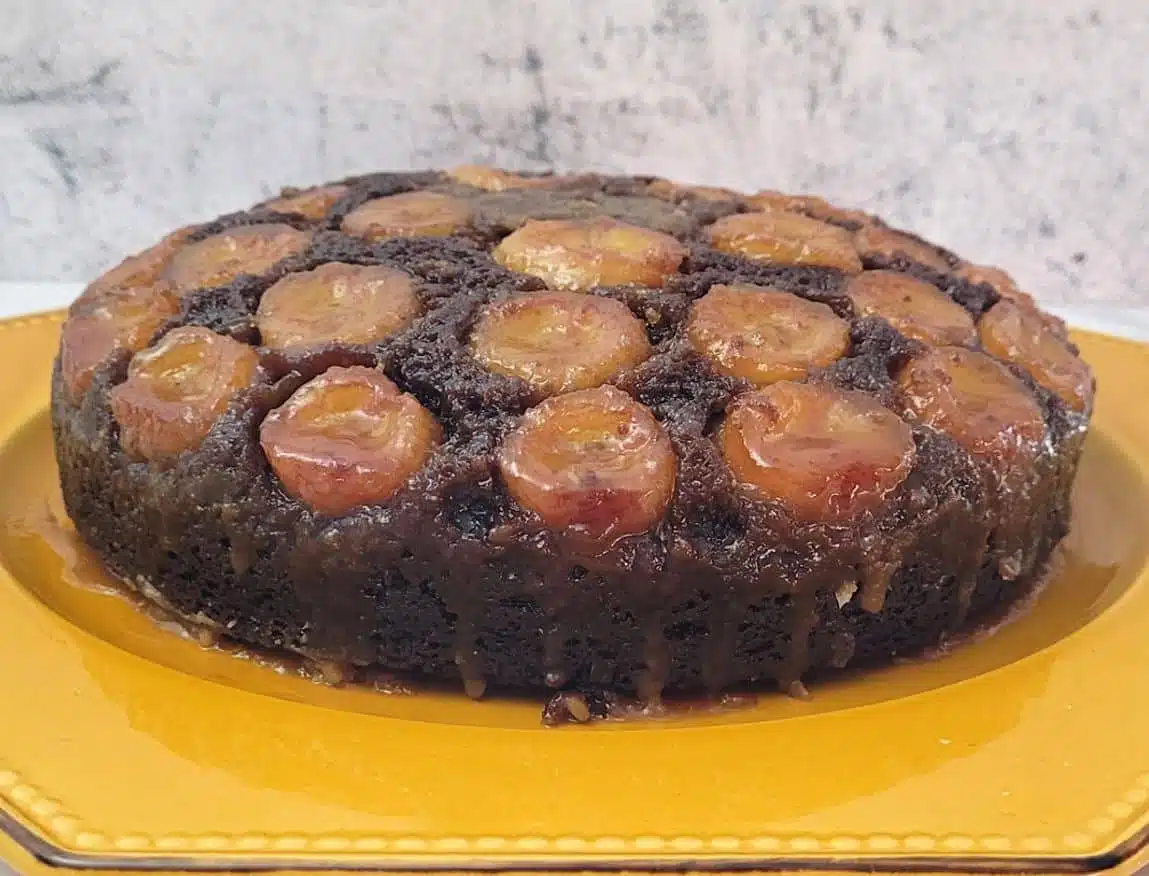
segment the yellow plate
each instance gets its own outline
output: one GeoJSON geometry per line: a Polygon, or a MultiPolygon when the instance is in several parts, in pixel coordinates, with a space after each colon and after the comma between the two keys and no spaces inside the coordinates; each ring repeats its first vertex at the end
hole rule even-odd
{"type": "Polygon", "coordinates": [[[1,855],[23,870],[28,856],[63,866],[239,869],[390,866],[400,868],[637,866],[1010,869],[1044,871],[1128,868],[1149,820],[1149,468],[1149,412],[1142,397],[1149,382],[1149,348],[1089,333],[1076,336],[1102,387],[1083,462],[1063,570],[1029,612],[992,637],[947,655],[815,686],[809,701],[767,695],[752,709],[668,720],[542,730],[538,702],[469,700],[446,692],[403,696],[324,687],[194,643],[162,629],[122,598],[78,585],[74,557],[36,526],[57,500],[46,396],[59,316],[0,322],[0,790],[1,855]]]}

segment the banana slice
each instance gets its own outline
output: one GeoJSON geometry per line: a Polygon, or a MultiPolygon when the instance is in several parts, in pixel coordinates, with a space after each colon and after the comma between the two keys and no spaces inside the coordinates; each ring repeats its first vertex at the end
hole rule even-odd
{"type": "Polygon", "coordinates": [[[458,182],[491,192],[498,192],[522,188],[544,188],[552,185],[556,177],[528,177],[490,166],[470,164],[458,166],[449,171],[447,175],[458,182]]]}
{"type": "Polygon", "coordinates": [[[400,270],[383,266],[362,266],[335,262],[323,265],[313,270],[288,275],[269,288],[261,299],[256,316],[264,345],[280,349],[307,347],[331,341],[353,344],[364,344],[381,340],[408,326],[419,314],[420,306],[412,278],[400,270]]]}
{"type": "Polygon", "coordinates": [[[600,286],[625,285],[660,287],[676,272],[686,254],[686,248],[672,236],[603,217],[581,220],[530,220],[503,240],[492,253],[493,259],[508,269],[540,278],[552,289],[581,292],[600,286]]]}
{"type": "Polygon", "coordinates": [[[755,210],[766,212],[791,212],[802,213],[816,219],[824,221],[829,220],[865,224],[870,221],[870,217],[861,211],[838,207],[819,197],[810,195],[792,195],[770,190],[763,190],[747,198],[748,204],[755,210]]]}
{"type": "Polygon", "coordinates": [[[77,401],[89,389],[96,368],[113,354],[121,351],[136,352],[142,349],[161,326],[180,311],[178,300],[163,285],[111,289],[77,302],[62,329],[60,360],[61,374],[70,399],[77,401]]]}
{"type": "Polygon", "coordinates": [[[811,302],[789,293],[753,285],[715,285],[692,306],[686,325],[687,337],[694,348],[713,363],[722,373],[747,380],[759,387],[783,380],[802,379],[812,368],[828,366],[846,354],[850,345],[849,325],[824,304],[811,302]]]}
{"type": "Polygon", "coordinates": [[[1008,273],[996,267],[964,263],[956,271],[957,275],[974,284],[987,284],[997,292],[999,296],[1012,302],[1022,309],[1038,316],[1043,324],[1052,332],[1063,340],[1067,340],[1069,335],[1066,323],[1059,317],[1041,310],[1033,296],[1022,290],[1008,273]]]}
{"type": "Polygon", "coordinates": [[[1000,296],[1013,300],[1022,299],[1036,308],[1036,303],[1032,297],[1020,289],[1013,278],[1006,272],[997,267],[963,263],[958,268],[955,273],[960,277],[974,284],[986,284],[992,287],[1000,296]]]}
{"type": "Polygon", "coordinates": [[[719,431],[719,446],[734,476],[753,498],[781,503],[794,517],[804,521],[842,523],[879,508],[890,492],[903,482],[914,465],[915,446],[909,425],[868,395],[824,386],[782,382],[738,398],[719,431]]]}
{"type": "Polygon", "coordinates": [[[891,260],[899,255],[942,273],[947,273],[951,270],[948,261],[934,248],[908,235],[880,225],[866,224],[855,233],[854,240],[857,252],[863,257],[877,257],[887,260],[891,260]]]}
{"type": "Polygon", "coordinates": [[[113,390],[110,396],[111,410],[119,426],[121,444],[128,456],[151,461],[166,459],[198,447],[235,396],[252,383],[258,368],[258,356],[250,347],[201,327],[182,327],[169,332],[154,346],[135,354],[130,365],[127,380],[113,390]]]}
{"type": "Polygon", "coordinates": [[[242,274],[260,275],[279,262],[304,251],[310,243],[311,235],[279,222],[236,227],[183,247],[173,256],[163,273],[163,277],[182,295],[196,289],[226,285],[242,274]]]}
{"type": "Polygon", "coordinates": [[[685,184],[663,179],[657,179],[648,184],[646,188],[646,193],[656,197],[677,202],[689,198],[712,202],[744,201],[744,196],[738,192],[724,187],[685,184]]]}
{"type": "Polygon", "coordinates": [[[472,337],[472,355],[490,371],[520,378],[530,385],[538,398],[597,386],[648,358],[651,348],[642,323],[619,301],[560,290],[503,300],[487,309],[477,324],[472,337]]]}
{"type": "Polygon", "coordinates": [[[349,191],[348,185],[332,184],[303,190],[283,195],[264,204],[263,208],[277,212],[301,215],[310,220],[318,220],[324,217],[335,203],[349,191]]]}
{"type": "Polygon", "coordinates": [[[1019,366],[1027,371],[1037,383],[1059,396],[1071,408],[1082,413],[1092,407],[1093,379],[1089,367],[1068,348],[1063,340],[1046,325],[1039,310],[1003,298],[983,315],[977,327],[983,347],[991,354],[1019,366]]]}
{"type": "Polygon", "coordinates": [[[756,261],[780,265],[809,266],[833,268],[848,273],[861,272],[862,265],[854,248],[850,232],[838,227],[797,213],[779,211],[737,214],[721,218],[707,229],[710,242],[716,249],[756,261]]]}
{"type": "Polygon", "coordinates": [[[73,305],[74,309],[94,297],[112,291],[150,286],[160,283],[163,272],[171,260],[195,229],[188,227],[173,232],[151,247],[125,259],[92,282],[73,305]]]}
{"type": "Polygon", "coordinates": [[[676,460],[669,438],[649,410],[615,387],[603,386],[551,398],[527,412],[516,431],[511,434],[499,453],[500,471],[511,495],[524,507],[536,513],[547,526],[600,546],[608,546],[623,537],[648,531],[661,520],[675,488],[676,460]]]}
{"type": "Polygon", "coordinates": [[[370,240],[423,236],[436,237],[453,235],[467,228],[471,221],[471,208],[461,199],[429,191],[418,191],[383,197],[368,201],[349,213],[342,222],[342,230],[348,234],[370,240]]]}
{"type": "Polygon", "coordinates": [[[932,285],[900,273],[885,270],[863,272],[850,280],[846,290],[860,316],[881,316],[903,335],[927,344],[960,346],[970,344],[976,339],[977,331],[973,320],[967,311],[932,285]]]}
{"type": "Polygon", "coordinates": [[[424,465],[441,440],[441,428],[432,415],[411,395],[403,393],[379,371],[361,366],[331,368],[296,391],[284,404],[269,413],[260,427],[261,446],[285,490],[317,513],[340,516],[358,507],[387,501],[424,465]]]}
{"type": "Polygon", "coordinates": [[[959,347],[937,347],[910,361],[898,375],[897,382],[905,415],[948,434],[975,456],[998,463],[1033,454],[1045,431],[1042,413],[1030,391],[999,362],[984,354],[959,347]]]}

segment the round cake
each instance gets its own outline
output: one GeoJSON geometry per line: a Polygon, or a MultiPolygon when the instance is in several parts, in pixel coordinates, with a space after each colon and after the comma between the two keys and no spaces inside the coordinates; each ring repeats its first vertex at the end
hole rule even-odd
{"type": "Polygon", "coordinates": [[[1093,379],[1064,328],[998,268],[979,266],[869,215],[812,197],[683,185],[652,177],[529,175],[470,165],[448,172],[380,173],[282,194],[251,209],[177,231],[97,278],[69,310],[53,380],[53,422],[63,495],[78,532],[117,576],[181,615],[247,645],[292,651],[337,666],[460,681],[472,696],[486,689],[604,691],[647,698],[775,684],[789,690],[811,675],[913,655],[1008,607],[1034,587],[1068,526],[1070,492],[1092,407],[1093,379]]]}

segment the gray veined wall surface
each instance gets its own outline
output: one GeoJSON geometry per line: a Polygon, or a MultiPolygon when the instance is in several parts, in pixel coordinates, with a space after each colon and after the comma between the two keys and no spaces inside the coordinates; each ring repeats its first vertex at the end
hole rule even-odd
{"type": "Polygon", "coordinates": [[[1149,0],[977,0],[824,0],[806,3],[699,0],[623,0],[584,2],[489,0],[0,0],[0,280],[82,280],[171,227],[245,205],[285,184],[310,182],[370,169],[433,166],[472,160],[518,166],[643,171],[717,184],[814,190],[879,211],[976,259],[1003,264],[1047,302],[1149,303],[1149,0]]]}

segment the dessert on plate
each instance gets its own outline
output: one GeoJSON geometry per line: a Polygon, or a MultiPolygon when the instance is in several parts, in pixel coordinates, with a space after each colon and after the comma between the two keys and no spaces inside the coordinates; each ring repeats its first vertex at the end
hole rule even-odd
{"type": "Polygon", "coordinates": [[[79,533],[121,579],[182,615],[240,642],[338,664],[461,682],[467,691],[589,689],[656,698],[663,692],[702,693],[766,683],[790,690],[812,675],[909,656],[1018,601],[1042,575],[1069,522],[1069,496],[1092,407],[1093,379],[1061,325],[999,269],[978,265],[869,215],[813,197],[690,186],[650,177],[530,175],[471,165],[448,172],[379,173],[295,191],[205,224],[178,230],[97,278],[69,310],[53,380],[53,424],[64,499],[79,533]]]}

